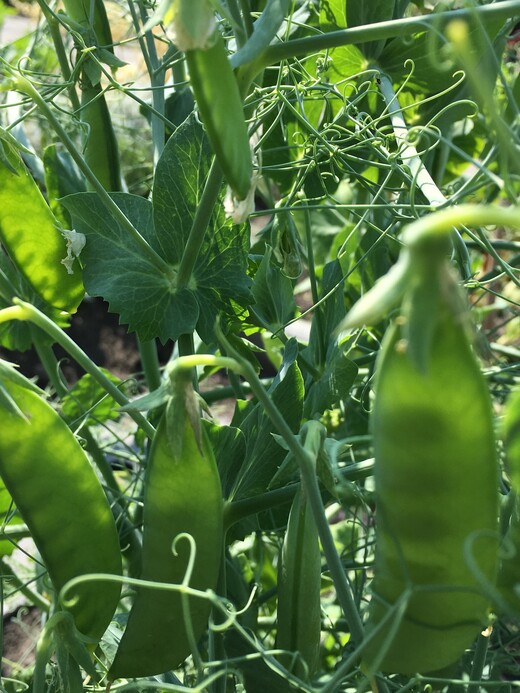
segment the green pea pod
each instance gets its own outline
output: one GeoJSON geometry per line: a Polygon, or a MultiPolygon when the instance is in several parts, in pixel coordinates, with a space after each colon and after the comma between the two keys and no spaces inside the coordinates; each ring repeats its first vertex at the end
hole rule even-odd
{"type": "MultiPolygon", "coordinates": [[[[108,107],[100,85],[92,86],[86,78],[81,87],[81,120],[88,126],[88,131],[84,151],[85,161],[106,190],[113,192],[121,191],[121,173],[120,169],[118,147],[108,107]]],[[[92,188],[88,183],[86,187],[92,188]]]]}
{"type": "Polygon", "coordinates": [[[277,647],[292,652],[299,652],[301,659],[296,662],[295,673],[305,679],[309,679],[316,671],[319,657],[321,626],[321,605],[320,601],[321,579],[321,555],[317,529],[311,509],[302,493],[297,492],[290,513],[287,530],[283,545],[278,581],[277,638],[276,643],[277,647]]]}
{"type": "Polygon", "coordinates": [[[498,497],[497,488],[497,466],[492,420],[492,410],[487,386],[473,353],[460,314],[440,293],[433,332],[428,335],[428,350],[420,349],[420,365],[414,356],[419,350],[410,348],[403,336],[413,336],[399,320],[386,337],[379,362],[374,406],[371,419],[374,443],[377,510],[375,563],[367,635],[372,637],[365,650],[365,663],[370,671],[380,668],[386,672],[411,674],[436,671],[456,662],[486,623],[487,601],[480,589],[482,580],[494,583],[496,574],[498,497]]]}
{"type": "MultiPolygon", "coordinates": [[[[0,474],[19,511],[27,525],[45,564],[54,587],[58,592],[71,578],[92,573],[106,573],[121,575],[122,569],[118,536],[113,516],[100,483],[83,450],[67,426],[52,407],[35,393],[8,380],[2,383],[26,418],[21,417],[9,410],[2,410],[2,427],[0,433],[0,474]]],[[[78,630],[86,636],[98,640],[106,629],[117,607],[121,587],[115,583],[92,581],[73,588],[66,596],[66,606],[73,616],[78,630]]]]}
{"type": "Polygon", "coordinates": [[[252,160],[247,127],[244,117],[243,106],[236,79],[226,53],[225,45],[220,33],[216,30],[215,39],[210,48],[185,51],[185,55],[192,87],[201,119],[205,127],[212,148],[227,180],[237,199],[244,200],[247,196],[251,187],[252,171],[252,160]]]}
{"type": "MultiPolygon", "coordinates": [[[[173,584],[182,584],[188,566],[190,547],[186,539],[181,539],[176,547],[178,555],[173,555],[173,542],[180,533],[189,533],[196,543],[196,555],[189,586],[200,590],[215,589],[222,557],[222,499],[220,482],[214,456],[203,429],[201,450],[187,415],[184,420],[184,434],[180,454],[174,454],[168,438],[167,419],[163,414],[156,432],[150,453],[144,497],[144,518],[142,568],[142,579],[173,584]]],[[[178,667],[191,652],[189,639],[186,629],[181,595],[178,591],[143,588],[138,591],[130,613],[127,625],[109,673],[109,679],[138,677],[159,674],[178,667]]],[[[194,637],[198,639],[206,627],[211,603],[206,599],[189,597],[189,608],[194,637]]]]}
{"type": "Polygon", "coordinates": [[[75,312],[84,295],[83,285],[78,265],[74,268],[74,272],[69,274],[62,261],[68,255],[66,242],[49,207],[35,182],[17,154],[11,157],[12,171],[0,165],[0,239],[14,263],[37,293],[52,306],[71,313],[75,312]]]}
{"type": "MultiPolygon", "coordinates": [[[[112,122],[106,101],[100,84],[101,70],[95,61],[87,58],[82,68],[80,84],[81,92],[81,104],[80,119],[87,127],[87,131],[84,152],[86,162],[106,190],[113,192],[121,191],[122,185],[118,147],[112,122]]],[[[63,0],[67,15],[85,29],[84,41],[88,45],[97,47],[96,52],[97,58],[117,68],[119,62],[113,58],[113,43],[110,25],[103,0],[63,0]],[[100,51],[99,46],[105,47],[100,51]]],[[[88,189],[93,188],[87,183],[88,189]]]]}

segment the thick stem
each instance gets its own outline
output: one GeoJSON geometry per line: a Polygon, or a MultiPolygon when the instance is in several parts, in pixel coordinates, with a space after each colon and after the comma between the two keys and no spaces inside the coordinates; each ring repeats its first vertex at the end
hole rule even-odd
{"type": "Polygon", "coordinates": [[[422,32],[442,29],[449,22],[455,19],[470,20],[478,16],[484,24],[495,19],[501,19],[505,20],[519,13],[520,9],[520,0],[504,0],[506,1],[494,4],[436,13],[425,16],[405,18],[381,22],[289,41],[270,46],[257,60],[254,67],[257,72],[281,61],[318,52],[324,50],[346,45],[353,45],[368,42],[394,38],[400,36],[409,36],[416,32],[422,32]]]}

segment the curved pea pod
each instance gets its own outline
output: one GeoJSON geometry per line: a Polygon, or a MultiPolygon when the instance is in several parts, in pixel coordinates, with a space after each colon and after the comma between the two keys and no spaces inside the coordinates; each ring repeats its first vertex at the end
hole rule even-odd
{"type": "MultiPolygon", "coordinates": [[[[52,407],[37,394],[6,379],[2,385],[16,403],[19,412],[2,408],[2,424],[0,432],[0,474],[15,504],[27,525],[44,562],[54,587],[58,592],[71,578],[92,573],[106,573],[121,575],[122,568],[118,535],[112,513],[101,485],[85,453],[67,426],[52,407]]],[[[109,623],[117,607],[121,589],[117,583],[91,580],[68,591],[66,607],[72,614],[78,630],[92,639],[99,640],[109,623]]]]}
{"type": "Polygon", "coordinates": [[[75,312],[84,295],[84,290],[79,266],[75,266],[73,273],[69,274],[63,262],[67,254],[67,244],[59,229],[57,222],[42,194],[17,153],[10,157],[11,169],[0,165],[0,239],[14,263],[35,291],[52,306],[70,313],[75,312]]]}
{"type": "Polygon", "coordinates": [[[368,641],[364,655],[367,669],[406,674],[437,671],[456,662],[486,624],[488,604],[481,588],[481,580],[493,584],[496,578],[498,497],[497,488],[498,473],[492,422],[492,410],[487,386],[471,348],[460,314],[440,296],[433,327],[427,336],[428,350],[420,349],[420,364],[413,355],[419,353],[402,338],[405,333],[415,339],[421,336],[396,323],[385,338],[378,367],[374,406],[371,418],[375,457],[375,477],[377,508],[374,576],[367,628],[368,641]]]}
{"type": "MultiPolygon", "coordinates": [[[[221,485],[213,453],[205,433],[201,432],[201,450],[198,445],[189,417],[185,415],[182,445],[174,450],[169,440],[167,419],[163,415],[154,438],[149,460],[144,498],[142,572],[142,579],[173,584],[182,584],[188,564],[190,549],[187,540],[181,539],[176,546],[177,556],[172,553],[173,542],[180,533],[189,533],[196,542],[196,554],[190,587],[200,590],[215,589],[217,582],[223,549],[222,504],[221,485]]],[[[109,673],[109,679],[138,677],[159,674],[178,667],[191,652],[188,636],[186,630],[181,596],[178,591],[141,588],[137,592],[124,633],[109,673]]],[[[207,599],[189,597],[190,616],[195,639],[199,638],[206,627],[211,605],[207,599]]]]}
{"type": "Polygon", "coordinates": [[[242,101],[234,74],[228,59],[224,42],[220,33],[216,30],[211,48],[186,51],[185,55],[192,87],[201,119],[204,125],[212,148],[226,178],[237,199],[243,200],[247,197],[251,187],[252,171],[252,159],[247,127],[244,116],[242,101]]]}
{"type": "MultiPolygon", "coordinates": [[[[299,653],[300,658],[296,663],[294,671],[300,678],[309,679],[314,673],[318,665],[321,629],[321,605],[320,601],[321,579],[321,555],[317,528],[310,507],[300,490],[295,497],[290,513],[287,530],[283,544],[278,582],[277,635],[276,644],[278,648],[299,653]]],[[[288,667],[291,663],[283,656],[283,661],[288,667]]]]}

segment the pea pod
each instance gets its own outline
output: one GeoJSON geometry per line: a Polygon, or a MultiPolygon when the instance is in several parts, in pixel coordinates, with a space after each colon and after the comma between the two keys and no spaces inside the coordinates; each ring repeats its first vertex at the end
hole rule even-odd
{"type": "MultiPolygon", "coordinates": [[[[99,572],[120,575],[122,569],[118,536],[112,513],[100,483],[83,450],[69,429],[52,407],[34,392],[6,379],[1,383],[24,416],[2,407],[2,427],[0,433],[0,474],[19,511],[28,527],[45,564],[54,587],[58,591],[73,577],[99,572]]],[[[115,583],[93,581],[78,586],[66,596],[78,601],[67,606],[74,618],[77,628],[86,636],[98,640],[108,625],[116,609],[121,587],[115,583]]]]}
{"type": "Polygon", "coordinates": [[[84,148],[85,161],[107,191],[117,192],[121,190],[121,175],[119,161],[118,147],[108,107],[100,85],[91,85],[86,78],[81,88],[81,120],[89,127],[84,148]]]}
{"type": "MultiPolygon", "coordinates": [[[[107,104],[100,84],[101,70],[96,62],[87,58],[83,65],[80,79],[81,97],[80,119],[87,127],[84,150],[85,161],[106,190],[116,192],[121,190],[121,176],[117,141],[107,104]]],[[[64,5],[68,16],[85,30],[83,38],[87,46],[97,46],[96,54],[98,58],[116,67],[119,63],[113,56],[113,43],[110,25],[103,0],[64,0],[64,5]]],[[[87,182],[87,187],[92,188],[87,182]]]]}
{"type": "Polygon", "coordinates": [[[231,188],[238,199],[243,201],[247,196],[251,187],[252,169],[252,160],[247,127],[244,117],[243,106],[236,79],[228,59],[223,39],[217,29],[211,47],[204,49],[187,50],[185,55],[192,87],[201,119],[205,127],[213,151],[231,188]]]}
{"type": "MultiPolygon", "coordinates": [[[[464,316],[449,297],[454,288],[451,284],[444,284],[432,274],[432,293],[437,295],[432,327],[422,344],[410,345],[410,340],[422,340],[421,334],[402,316],[386,336],[379,361],[374,404],[371,420],[374,442],[377,509],[374,577],[367,629],[368,640],[365,652],[365,663],[370,670],[409,674],[435,671],[455,663],[485,625],[488,604],[480,589],[479,576],[493,584],[496,574],[498,496],[497,491],[497,467],[490,400],[486,384],[471,348],[464,325],[464,316]]],[[[416,303],[412,288],[411,305],[416,303]]],[[[411,315],[417,316],[416,304],[411,315]]],[[[424,276],[420,290],[424,290],[424,276]]]]}
{"type": "Polygon", "coordinates": [[[84,291],[79,269],[76,265],[72,274],[68,273],[62,261],[67,254],[66,242],[49,207],[34,180],[17,154],[13,154],[11,160],[11,170],[0,165],[0,239],[14,263],[37,293],[53,307],[70,312],[75,312],[84,295],[84,291]]]}
{"type": "MultiPolygon", "coordinates": [[[[182,445],[174,451],[169,439],[167,418],[163,415],[154,438],[149,458],[144,499],[142,573],[142,579],[180,585],[187,570],[190,548],[185,540],[178,542],[176,557],[171,550],[176,535],[184,532],[189,533],[196,543],[196,554],[190,587],[203,590],[216,588],[222,552],[222,499],[220,481],[214,457],[206,434],[202,431],[202,444],[200,450],[188,416],[185,417],[182,445]]],[[[191,652],[185,625],[181,595],[175,591],[163,591],[143,588],[138,591],[130,613],[127,625],[109,673],[110,680],[159,674],[178,667],[191,652]]],[[[206,626],[210,607],[208,600],[191,597],[189,601],[191,620],[195,638],[199,638],[206,626]]]]}
{"type": "Polygon", "coordinates": [[[283,545],[278,582],[277,637],[277,647],[293,652],[299,652],[301,659],[296,666],[295,673],[299,676],[307,679],[311,677],[317,668],[319,654],[321,625],[321,606],[320,599],[321,577],[321,555],[317,529],[310,506],[300,490],[296,495],[290,512],[287,530],[283,545]]]}

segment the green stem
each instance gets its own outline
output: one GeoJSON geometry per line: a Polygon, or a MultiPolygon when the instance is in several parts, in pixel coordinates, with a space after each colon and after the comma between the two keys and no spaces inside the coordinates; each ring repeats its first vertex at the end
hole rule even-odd
{"type": "Polygon", "coordinates": [[[456,19],[469,20],[477,16],[485,23],[498,19],[505,20],[520,12],[520,0],[506,0],[495,4],[435,13],[425,16],[411,17],[375,23],[288,41],[270,46],[257,60],[254,66],[257,73],[269,66],[294,57],[302,56],[337,47],[394,38],[400,36],[409,36],[415,33],[442,29],[450,21],[456,19]]]}
{"type": "Polygon", "coordinates": [[[149,390],[152,391],[160,387],[161,383],[161,375],[159,359],[155,340],[141,341],[138,337],[138,344],[141,361],[147,385],[149,390]]]}
{"type": "Polygon", "coordinates": [[[222,185],[223,175],[219,165],[214,157],[209,171],[205,186],[194,217],[193,222],[183,253],[179,266],[177,280],[177,289],[179,291],[188,286],[203,243],[205,234],[215,207],[216,202],[222,185]]]}
{"type": "MultiPolygon", "coordinates": [[[[433,207],[444,206],[450,202],[439,188],[426,168],[415,147],[409,140],[408,131],[397,96],[393,88],[392,81],[384,74],[380,72],[380,90],[385,100],[397,143],[401,160],[410,170],[413,180],[423,195],[433,207]]],[[[471,261],[468,251],[458,231],[454,230],[454,244],[459,262],[462,277],[467,278],[472,276],[471,261]]]]}
{"type": "Polygon", "coordinates": [[[319,298],[314,259],[311,219],[310,212],[305,204],[304,209],[304,222],[307,252],[307,260],[309,277],[313,304],[317,306],[315,315],[317,339],[318,351],[318,364],[325,364],[324,354],[325,342],[321,307],[319,304],[319,298]]]}
{"type": "Polygon", "coordinates": [[[449,235],[453,227],[465,225],[466,226],[480,227],[490,225],[495,226],[499,225],[516,229],[520,229],[520,206],[503,207],[496,205],[461,204],[455,207],[441,210],[425,216],[408,225],[402,236],[403,242],[411,248],[422,245],[422,243],[436,237],[443,238],[449,235]]]}
{"type": "Polygon", "coordinates": [[[60,31],[60,24],[55,15],[44,0],[37,0],[39,6],[46,20],[51,36],[60,67],[61,73],[64,79],[68,84],[67,89],[73,110],[77,113],[80,109],[80,101],[76,91],[75,86],[72,82],[72,74],[60,31]]]}
{"type": "MultiPolygon", "coordinates": [[[[148,58],[147,65],[152,93],[152,104],[154,109],[151,113],[151,122],[152,138],[154,157],[154,165],[156,166],[159,160],[165,145],[165,127],[164,120],[156,114],[164,114],[165,109],[164,82],[165,73],[157,53],[154,36],[152,30],[148,30],[145,34],[148,58]]],[[[148,18],[144,5],[140,2],[139,5],[142,23],[145,24],[148,18]]]]}
{"type": "Polygon", "coordinates": [[[476,645],[474,657],[470,677],[471,684],[467,688],[467,693],[478,693],[481,689],[480,682],[482,679],[483,672],[485,666],[490,637],[481,633],[478,637],[476,645]]]}
{"type": "MultiPolygon", "coordinates": [[[[128,399],[110,379],[96,366],[84,351],[49,318],[35,307],[30,304],[14,297],[13,306],[0,310],[0,324],[12,320],[28,321],[39,327],[64,349],[80,366],[96,380],[107,393],[111,395],[118,404],[124,406],[130,403],[128,399]]],[[[156,430],[142,414],[136,411],[130,411],[129,414],[149,438],[153,438],[156,430]]]]}
{"type": "Polygon", "coordinates": [[[14,542],[31,536],[29,528],[23,524],[18,524],[16,525],[9,525],[4,527],[0,532],[0,539],[4,540],[9,540],[14,542]]]}
{"type": "MultiPolygon", "coordinates": [[[[236,523],[250,516],[266,510],[272,509],[284,503],[290,502],[294,497],[300,484],[293,484],[287,486],[260,494],[256,496],[235,501],[229,501],[225,504],[224,511],[224,526],[226,530],[236,523]]],[[[340,474],[342,481],[349,481],[363,479],[373,475],[374,459],[369,459],[361,462],[349,465],[341,470],[340,474]]]]}
{"type": "Polygon", "coordinates": [[[161,256],[157,254],[113,200],[104,188],[85,161],[83,156],[79,153],[74,144],[46,102],[30,81],[18,73],[13,80],[16,89],[26,94],[31,99],[46,118],[91,186],[96,192],[109,213],[130,235],[137,244],[142,252],[161,274],[171,277],[172,269],[161,256]]]}

